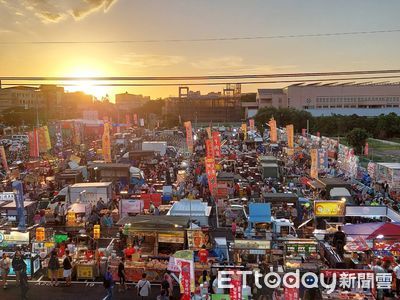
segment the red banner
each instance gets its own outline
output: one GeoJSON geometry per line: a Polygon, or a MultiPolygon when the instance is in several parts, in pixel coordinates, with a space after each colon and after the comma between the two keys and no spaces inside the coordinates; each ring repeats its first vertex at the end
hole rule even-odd
{"type": "Polygon", "coordinates": [[[211,139],[207,139],[206,142],[206,156],[209,157],[214,157],[214,151],[213,140],[211,139]]]}
{"type": "Polygon", "coordinates": [[[30,157],[35,158],[39,157],[39,151],[38,134],[37,129],[33,129],[35,130],[28,133],[29,141],[30,157]]]}
{"type": "Polygon", "coordinates": [[[111,148],[110,133],[111,127],[110,123],[106,122],[104,124],[104,130],[102,138],[102,152],[103,158],[105,162],[110,162],[112,161],[111,154],[111,148]]]}
{"type": "Polygon", "coordinates": [[[184,125],[186,129],[186,139],[188,150],[191,154],[193,151],[193,137],[191,121],[188,121],[184,123],[184,125]]]}
{"type": "Polygon", "coordinates": [[[140,196],[143,201],[143,208],[145,209],[149,209],[150,207],[150,202],[152,202],[153,203],[155,207],[159,207],[162,203],[162,199],[161,194],[157,193],[152,193],[154,194],[141,194],[140,196]]]}
{"type": "Polygon", "coordinates": [[[212,132],[213,145],[214,151],[214,156],[217,157],[221,157],[221,143],[220,134],[217,132],[212,132]]]}
{"type": "Polygon", "coordinates": [[[217,181],[215,165],[215,161],[213,157],[207,157],[205,160],[206,173],[207,175],[209,187],[211,194],[214,195],[217,191],[217,181]]]}
{"type": "Polygon", "coordinates": [[[181,300],[190,300],[191,298],[191,290],[190,271],[190,262],[187,262],[182,260],[181,263],[181,277],[182,295],[181,300]]]}
{"type": "Polygon", "coordinates": [[[231,283],[233,287],[230,290],[230,299],[233,300],[242,300],[242,284],[241,280],[242,278],[240,273],[234,272],[234,273],[231,278],[231,283]]]}
{"type": "Polygon", "coordinates": [[[299,289],[295,288],[285,288],[284,291],[284,299],[287,300],[299,300],[299,289]]]}

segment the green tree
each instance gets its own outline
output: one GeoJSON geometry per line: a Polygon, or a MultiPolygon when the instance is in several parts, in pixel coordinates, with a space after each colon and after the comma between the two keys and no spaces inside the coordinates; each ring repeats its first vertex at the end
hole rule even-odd
{"type": "Polygon", "coordinates": [[[369,136],[368,132],[365,129],[361,128],[355,128],[351,130],[351,131],[347,133],[346,138],[348,142],[353,148],[355,152],[355,154],[362,154],[362,149],[366,142],[369,136]]]}

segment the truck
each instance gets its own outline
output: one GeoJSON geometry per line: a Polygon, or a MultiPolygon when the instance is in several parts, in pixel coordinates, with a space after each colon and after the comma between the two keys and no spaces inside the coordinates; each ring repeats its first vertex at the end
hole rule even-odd
{"type": "Polygon", "coordinates": [[[153,151],[163,156],[166,154],[167,148],[167,142],[165,141],[147,141],[142,143],[142,150],[147,151],[153,151]]]}
{"type": "Polygon", "coordinates": [[[89,203],[95,206],[101,197],[105,204],[112,200],[113,193],[112,182],[93,182],[91,183],[79,183],[68,186],[59,191],[59,192],[52,200],[49,207],[50,209],[54,209],[58,202],[66,203],[67,207],[76,202],[85,203],[89,203]]]}

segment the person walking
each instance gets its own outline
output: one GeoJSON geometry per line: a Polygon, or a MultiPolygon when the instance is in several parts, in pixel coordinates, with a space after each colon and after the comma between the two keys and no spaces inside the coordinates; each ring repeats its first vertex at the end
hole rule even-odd
{"type": "Polygon", "coordinates": [[[60,267],[60,265],[57,254],[56,250],[53,250],[50,255],[50,257],[48,265],[48,269],[50,270],[51,284],[53,286],[58,286],[58,271],[60,267]]]}
{"type": "Polygon", "coordinates": [[[21,298],[21,300],[25,300],[29,299],[26,297],[26,295],[29,289],[28,279],[26,271],[26,264],[20,272],[19,278],[20,282],[21,298]]]}
{"type": "Polygon", "coordinates": [[[143,273],[142,275],[142,279],[140,280],[139,281],[136,286],[137,288],[138,295],[142,300],[147,298],[149,295],[151,290],[151,286],[150,282],[145,278],[147,277],[146,273],[143,273]]]}
{"type": "Polygon", "coordinates": [[[11,262],[7,254],[5,253],[3,253],[2,258],[0,261],[0,267],[2,279],[3,289],[6,289],[7,287],[7,278],[9,273],[11,262]]]}
{"type": "Polygon", "coordinates": [[[63,275],[64,279],[65,277],[66,282],[66,286],[71,286],[71,282],[72,264],[72,260],[69,254],[69,250],[65,250],[65,256],[63,262],[63,270],[64,268],[63,275]]]}
{"type": "Polygon", "coordinates": [[[24,261],[20,250],[16,250],[15,254],[12,260],[12,264],[13,270],[15,271],[16,277],[16,279],[17,287],[20,283],[20,277],[21,271],[27,267],[25,262],[24,261]]]}
{"type": "Polygon", "coordinates": [[[126,260],[122,257],[118,266],[118,274],[120,286],[119,285],[119,290],[121,293],[122,289],[124,292],[126,289],[126,278],[124,262],[126,260]]]}
{"type": "Polygon", "coordinates": [[[113,290],[114,284],[110,267],[108,267],[107,271],[104,277],[103,287],[107,290],[107,296],[102,300],[112,300],[113,298],[113,290]]]}
{"type": "Polygon", "coordinates": [[[396,277],[396,291],[397,297],[399,297],[400,299],[400,259],[397,260],[397,264],[394,268],[393,271],[396,277]]]}

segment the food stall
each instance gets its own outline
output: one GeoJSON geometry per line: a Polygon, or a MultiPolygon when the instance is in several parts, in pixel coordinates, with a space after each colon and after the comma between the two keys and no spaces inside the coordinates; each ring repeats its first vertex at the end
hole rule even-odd
{"type": "MultiPolygon", "coordinates": [[[[169,258],[175,251],[186,249],[186,233],[189,223],[189,217],[173,216],[138,215],[134,217],[128,216],[121,219],[116,225],[124,226],[124,232],[127,236],[127,244],[134,246],[136,250],[131,259],[126,259],[125,264],[125,269],[128,281],[137,281],[141,279],[141,275],[145,270],[148,281],[161,281],[167,267],[169,258]]],[[[113,256],[109,262],[114,279],[118,278],[117,274],[119,259],[113,256]]]]}
{"type": "MultiPolygon", "coordinates": [[[[9,231],[1,230],[0,233],[0,255],[7,253],[11,259],[15,253],[15,247],[19,246],[27,250],[29,249],[30,239],[30,232],[9,231]]],[[[23,255],[24,255],[24,260],[27,266],[27,274],[30,278],[34,276],[41,268],[41,264],[40,259],[38,254],[29,251],[25,251],[23,255]]],[[[9,276],[15,276],[15,273],[11,265],[9,276]]]]}
{"type": "Polygon", "coordinates": [[[295,240],[285,241],[284,246],[284,267],[286,271],[300,269],[302,272],[311,271],[317,272],[322,265],[320,258],[319,260],[318,243],[314,240],[302,239],[295,240]]]}
{"type": "MultiPolygon", "coordinates": [[[[7,218],[9,222],[17,223],[17,209],[15,201],[9,201],[9,202],[0,206],[0,209],[1,217],[7,218]]],[[[35,201],[24,201],[23,206],[24,204],[24,213],[27,227],[33,225],[33,217],[35,213],[37,206],[37,202],[35,201]]]]}
{"type": "Polygon", "coordinates": [[[89,203],[74,203],[68,208],[66,220],[66,229],[69,233],[69,231],[75,231],[80,229],[78,228],[85,228],[86,222],[88,219],[90,215],[92,207],[89,203]]]}
{"type": "Polygon", "coordinates": [[[233,254],[235,262],[245,263],[249,266],[256,268],[258,267],[260,263],[265,262],[269,262],[269,256],[271,248],[271,241],[267,240],[262,240],[240,239],[235,239],[233,246],[233,254]]]}

